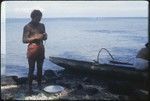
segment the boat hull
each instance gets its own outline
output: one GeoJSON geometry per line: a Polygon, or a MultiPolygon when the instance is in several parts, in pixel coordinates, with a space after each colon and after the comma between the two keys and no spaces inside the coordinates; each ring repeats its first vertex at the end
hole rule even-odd
{"type": "Polygon", "coordinates": [[[92,62],[86,61],[82,61],[70,59],[63,58],[57,57],[50,57],[49,60],[54,63],[66,69],[77,71],[81,71],[91,73],[96,73],[96,75],[98,74],[108,76],[114,76],[123,78],[123,77],[127,78],[132,79],[132,78],[140,80],[144,78],[144,80],[147,76],[148,75],[147,72],[139,70],[136,69],[131,66],[127,65],[126,66],[124,65],[120,65],[104,64],[99,64],[92,62]]]}

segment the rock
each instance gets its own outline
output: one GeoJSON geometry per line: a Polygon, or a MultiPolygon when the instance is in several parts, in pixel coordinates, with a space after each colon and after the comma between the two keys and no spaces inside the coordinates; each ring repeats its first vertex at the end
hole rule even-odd
{"type": "Polygon", "coordinates": [[[100,91],[96,88],[92,87],[88,87],[84,88],[84,90],[87,94],[88,95],[93,95],[99,92],[100,91]]]}
{"type": "Polygon", "coordinates": [[[126,101],[130,100],[129,99],[129,97],[128,96],[120,95],[119,96],[119,100],[126,101]]]}
{"type": "Polygon", "coordinates": [[[77,84],[76,88],[79,90],[83,89],[83,86],[81,84],[77,84]]]}
{"type": "Polygon", "coordinates": [[[141,90],[138,89],[134,90],[134,91],[132,95],[130,95],[130,99],[136,100],[147,101],[148,101],[149,94],[148,91],[140,89],[141,90]]]}
{"type": "Polygon", "coordinates": [[[17,92],[19,88],[18,85],[8,85],[2,86],[1,84],[1,99],[6,100],[14,100],[15,96],[15,95],[17,92]]]}
{"type": "Polygon", "coordinates": [[[65,70],[60,70],[56,72],[58,76],[64,76],[65,73],[66,75],[65,70]]]}
{"type": "Polygon", "coordinates": [[[47,70],[44,72],[44,76],[49,77],[56,77],[56,75],[54,71],[52,70],[47,70]]]}
{"type": "Polygon", "coordinates": [[[55,84],[63,86],[66,88],[72,89],[71,88],[71,84],[67,82],[58,81],[57,80],[55,84]]]}
{"type": "Polygon", "coordinates": [[[51,83],[54,82],[52,83],[56,82],[57,76],[54,71],[50,70],[46,70],[44,73],[44,77],[43,75],[45,81],[48,83],[51,83]]]}
{"type": "Polygon", "coordinates": [[[144,90],[143,91],[142,89],[138,91],[143,95],[148,95],[150,93],[148,91],[144,90]]]}
{"type": "Polygon", "coordinates": [[[18,77],[16,76],[1,76],[1,83],[2,87],[4,85],[16,85],[18,81],[18,77]]]}
{"type": "Polygon", "coordinates": [[[9,94],[2,95],[1,98],[2,96],[1,100],[14,100],[14,96],[13,95],[9,93],[9,94]]]}
{"type": "Polygon", "coordinates": [[[84,77],[83,80],[85,82],[91,82],[91,81],[88,77],[84,77]]]}
{"type": "Polygon", "coordinates": [[[28,77],[20,77],[22,78],[18,78],[18,84],[24,84],[28,82],[28,77]]]}
{"type": "Polygon", "coordinates": [[[134,87],[130,84],[127,82],[109,82],[108,89],[109,91],[115,94],[124,94],[131,95],[133,93],[134,89],[134,87]]]}

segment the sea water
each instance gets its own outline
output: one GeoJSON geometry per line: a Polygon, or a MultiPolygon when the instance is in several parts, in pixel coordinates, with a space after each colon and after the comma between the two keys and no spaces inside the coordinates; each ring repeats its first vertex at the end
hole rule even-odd
{"type": "MultiPolygon", "coordinates": [[[[126,62],[133,63],[137,53],[145,44],[148,40],[148,18],[144,18],[140,17],[136,18],[128,18],[130,17],[122,18],[93,18],[44,18],[40,21],[45,24],[46,33],[48,34],[48,39],[44,42],[45,48],[45,54],[46,58],[45,59],[43,68],[45,70],[49,69],[56,70],[63,69],[49,61],[49,56],[60,57],[80,60],[91,61],[96,60],[98,52],[102,48],[106,48],[112,55],[117,61],[121,61],[126,62]]],[[[28,69],[28,64],[26,56],[27,44],[23,44],[22,40],[23,32],[23,28],[26,24],[30,22],[30,19],[25,19],[6,19],[6,75],[17,75],[26,76],[28,69]]],[[[108,62],[108,60],[111,60],[110,56],[104,51],[100,55],[100,62],[108,62]]]]}

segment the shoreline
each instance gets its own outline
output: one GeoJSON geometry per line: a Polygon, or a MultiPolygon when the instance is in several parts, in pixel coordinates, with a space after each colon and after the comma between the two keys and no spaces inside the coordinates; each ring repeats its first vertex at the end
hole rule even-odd
{"type": "Polygon", "coordinates": [[[27,92],[28,90],[27,77],[18,78],[17,76],[1,76],[1,99],[5,100],[9,99],[18,100],[54,100],[58,99],[63,100],[90,100],[147,100],[148,98],[148,91],[146,87],[146,90],[143,84],[139,86],[138,83],[131,82],[118,80],[113,79],[104,77],[98,77],[90,76],[87,74],[75,73],[70,71],[64,70],[55,72],[51,70],[46,70],[43,75],[42,84],[42,88],[43,88],[49,85],[59,85],[64,86],[65,90],[59,93],[54,94],[46,93],[46,92],[42,90],[42,91],[37,90],[37,85],[36,76],[34,77],[33,84],[33,90],[34,92],[32,96],[28,96],[27,92]]]}

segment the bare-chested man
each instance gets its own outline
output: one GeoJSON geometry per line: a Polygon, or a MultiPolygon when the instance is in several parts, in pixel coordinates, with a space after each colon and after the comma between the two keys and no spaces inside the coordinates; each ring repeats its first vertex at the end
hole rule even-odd
{"type": "Polygon", "coordinates": [[[26,25],[25,26],[23,32],[23,43],[24,43],[28,44],[27,55],[29,67],[28,77],[29,83],[29,94],[32,94],[32,83],[34,74],[35,64],[36,62],[37,66],[37,76],[38,88],[40,89],[42,88],[41,84],[42,80],[42,68],[45,56],[44,53],[45,55],[45,48],[44,50],[43,40],[46,40],[47,39],[47,35],[45,31],[45,27],[44,24],[40,23],[41,17],[42,19],[42,14],[40,10],[33,10],[31,14],[31,20],[32,18],[31,22],[30,22],[26,25]]]}

